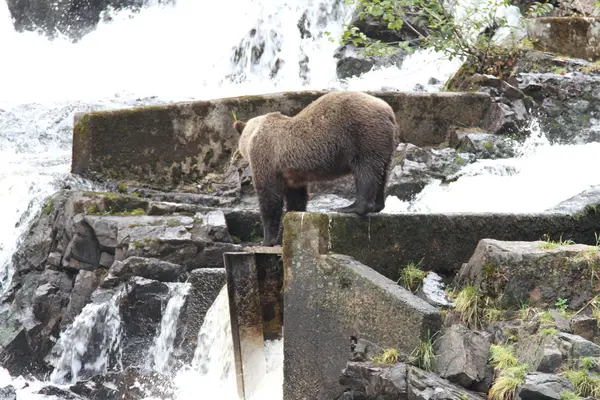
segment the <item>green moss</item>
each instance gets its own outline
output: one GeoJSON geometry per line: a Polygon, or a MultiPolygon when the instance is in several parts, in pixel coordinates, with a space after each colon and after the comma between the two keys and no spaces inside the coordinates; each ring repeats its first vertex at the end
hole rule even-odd
{"type": "Polygon", "coordinates": [[[394,364],[398,362],[399,356],[399,351],[396,349],[384,349],[381,354],[376,355],[372,357],[372,361],[377,364],[394,364]]]}
{"type": "Polygon", "coordinates": [[[127,187],[123,183],[119,183],[119,185],[117,187],[118,192],[123,193],[125,193],[127,191],[127,187]]]}
{"type": "Polygon", "coordinates": [[[179,221],[171,220],[167,222],[167,225],[170,226],[176,226],[180,225],[179,221]]]}
{"type": "Polygon", "coordinates": [[[232,243],[236,244],[240,244],[242,242],[240,238],[236,236],[232,235],[231,236],[232,243]]]}
{"type": "Polygon", "coordinates": [[[555,328],[543,328],[540,333],[542,337],[550,335],[551,336],[552,336],[556,335],[557,331],[555,328]]]}
{"type": "Polygon", "coordinates": [[[466,160],[460,156],[457,156],[455,162],[459,165],[464,165],[466,164],[466,160]]]}
{"type": "Polygon", "coordinates": [[[48,216],[52,213],[54,206],[54,199],[53,197],[49,197],[46,201],[42,209],[43,216],[44,215],[48,216]]]}
{"type": "Polygon", "coordinates": [[[487,141],[484,145],[485,149],[489,151],[493,149],[494,146],[492,141],[487,141]]]}

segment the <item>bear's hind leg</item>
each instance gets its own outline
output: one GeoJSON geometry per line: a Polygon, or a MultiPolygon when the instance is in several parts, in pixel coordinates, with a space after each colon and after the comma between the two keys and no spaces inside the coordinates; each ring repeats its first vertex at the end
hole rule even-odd
{"type": "Polygon", "coordinates": [[[283,183],[270,181],[264,185],[255,185],[255,189],[257,194],[263,227],[264,236],[262,246],[275,246],[279,244],[279,234],[281,219],[283,212],[283,183]]]}
{"type": "Polygon", "coordinates": [[[388,173],[388,165],[384,168],[383,176],[378,189],[374,208],[372,212],[377,213],[381,211],[385,208],[385,190],[387,185],[388,173]]]}
{"type": "Polygon", "coordinates": [[[308,200],[308,190],[306,186],[298,188],[288,187],[285,188],[285,192],[286,210],[288,212],[293,211],[302,212],[306,211],[307,204],[308,200]]]}
{"type": "Polygon", "coordinates": [[[344,213],[353,213],[362,216],[374,211],[376,208],[376,200],[380,186],[379,180],[381,173],[377,171],[379,168],[372,164],[361,162],[354,168],[352,172],[355,178],[356,188],[356,201],[352,204],[348,206],[336,209],[337,212],[344,213]]]}

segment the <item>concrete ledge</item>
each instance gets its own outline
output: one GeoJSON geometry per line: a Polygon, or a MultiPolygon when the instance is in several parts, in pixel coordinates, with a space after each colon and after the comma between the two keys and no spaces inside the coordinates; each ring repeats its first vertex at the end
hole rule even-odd
{"type": "MultiPolygon", "coordinates": [[[[180,103],[164,106],[154,106],[77,114],[74,122],[71,172],[93,179],[105,179],[128,180],[160,188],[193,184],[211,172],[222,172],[228,164],[231,156],[237,145],[238,136],[232,127],[234,111],[238,119],[245,120],[268,112],[279,111],[292,117],[327,91],[300,91],[180,103]]],[[[492,101],[487,93],[430,93],[368,92],[387,101],[394,108],[400,127],[400,135],[406,140],[419,146],[436,145],[444,141],[450,124],[483,127],[492,101]]]]}
{"type": "Polygon", "coordinates": [[[525,22],[529,38],[534,44],[534,49],[554,53],[565,56],[593,60],[600,58],[600,18],[590,17],[586,18],[578,17],[542,17],[544,18],[527,19],[525,22]]]}
{"type": "Polygon", "coordinates": [[[327,254],[329,238],[329,218],[326,214],[304,213],[288,213],[285,218],[285,228],[283,249],[284,259],[284,302],[285,319],[284,350],[284,400],[319,399],[337,399],[344,389],[336,379],[346,364],[351,351],[351,342],[360,338],[371,340],[386,348],[396,348],[406,355],[410,354],[428,334],[437,332],[441,327],[441,316],[435,308],[377,272],[348,256],[327,254]]]}

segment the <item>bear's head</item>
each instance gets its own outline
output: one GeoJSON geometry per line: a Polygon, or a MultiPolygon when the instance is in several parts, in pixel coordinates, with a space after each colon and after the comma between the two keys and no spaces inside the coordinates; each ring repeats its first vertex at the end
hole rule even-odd
{"type": "Polygon", "coordinates": [[[249,119],[247,122],[239,121],[239,120],[234,122],[233,126],[240,136],[238,144],[238,148],[242,156],[247,160],[252,137],[258,132],[260,126],[263,121],[265,116],[260,116],[249,119]]]}

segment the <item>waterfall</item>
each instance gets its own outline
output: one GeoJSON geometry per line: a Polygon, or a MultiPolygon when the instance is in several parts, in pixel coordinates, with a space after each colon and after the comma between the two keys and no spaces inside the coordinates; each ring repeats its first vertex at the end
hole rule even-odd
{"type": "Polygon", "coordinates": [[[57,354],[54,358],[54,369],[49,380],[58,384],[75,383],[78,378],[87,377],[96,374],[103,374],[110,370],[122,370],[120,344],[122,331],[119,304],[124,294],[124,289],[121,289],[107,301],[102,303],[91,303],[87,304],[69,327],[61,334],[53,352],[57,354]]]}
{"type": "Polygon", "coordinates": [[[186,300],[191,285],[187,283],[170,283],[169,286],[170,291],[169,295],[169,299],[162,313],[161,321],[157,335],[149,352],[149,359],[146,364],[155,371],[165,374],[169,374],[172,372],[170,363],[177,331],[177,326],[181,310],[186,300]]]}

